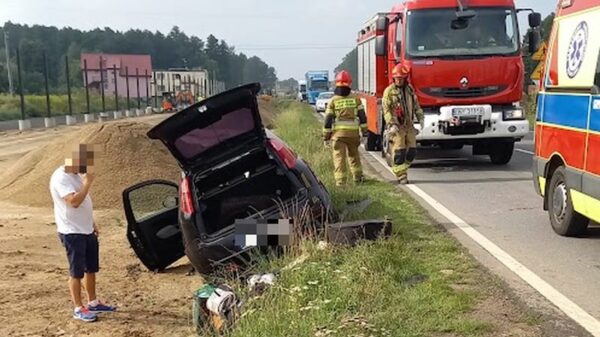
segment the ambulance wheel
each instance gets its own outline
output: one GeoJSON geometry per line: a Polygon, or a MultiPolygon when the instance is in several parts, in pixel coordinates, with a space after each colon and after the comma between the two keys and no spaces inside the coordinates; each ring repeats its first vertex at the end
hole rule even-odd
{"type": "Polygon", "coordinates": [[[491,144],[490,155],[491,162],[496,165],[505,165],[509,163],[512,157],[514,150],[514,142],[501,142],[499,143],[495,143],[491,144]]]}
{"type": "Polygon", "coordinates": [[[365,147],[367,151],[377,151],[378,149],[378,140],[379,136],[370,131],[369,130],[367,135],[365,147]]]}
{"type": "Polygon", "coordinates": [[[584,234],[588,227],[589,221],[586,217],[576,212],[572,203],[570,191],[566,183],[566,173],[565,168],[561,166],[556,170],[552,176],[549,188],[547,192],[550,220],[553,230],[561,236],[574,237],[584,234]]]}

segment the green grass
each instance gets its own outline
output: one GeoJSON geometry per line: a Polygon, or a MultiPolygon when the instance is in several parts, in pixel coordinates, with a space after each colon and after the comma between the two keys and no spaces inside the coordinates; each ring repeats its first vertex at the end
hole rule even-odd
{"type": "Polygon", "coordinates": [[[262,262],[259,268],[265,272],[279,269],[303,254],[309,256],[306,261],[282,273],[276,284],[261,297],[248,300],[245,305],[243,318],[228,335],[235,336],[361,336],[429,336],[481,336],[494,329],[490,323],[473,319],[472,309],[485,291],[480,271],[461,247],[442,230],[431,222],[414,201],[391,185],[370,180],[360,186],[335,189],[333,185],[331,152],[322,147],[320,123],[316,121],[310,108],[293,102],[279,102],[281,113],[276,121],[276,132],[308,162],[328,187],[337,206],[341,206],[350,200],[371,198],[374,202],[363,214],[355,214],[354,218],[390,218],[394,225],[394,235],[391,239],[361,244],[355,248],[344,247],[317,249],[316,240],[304,241],[298,250],[281,258],[262,262]],[[347,320],[354,317],[358,322],[353,323],[347,320]]]}
{"type": "MultiPolygon", "coordinates": [[[[0,121],[21,119],[20,96],[16,95],[11,96],[6,94],[0,94],[0,121]]],[[[47,113],[46,95],[25,95],[25,110],[26,118],[39,117],[46,117],[47,113]]],[[[68,98],[66,94],[57,95],[53,94],[50,98],[51,112],[52,116],[64,115],[68,114],[68,98]]],[[[79,114],[83,113],[87,110],[86,99],[84,90],[75,90],[72,94],[72,102],[73,114],[79,114]]],[[[90,108],[91,112],[102,112],[101,96],[96,93],[90,93],[90,108]]],[[[115,100],[113,95],[107,95],[105,98],[105,106],[107,111],[111,111],[115,109],[115,100]]],[[[119,103],[120,110],[125,110],[127,99],[120,98],[119,103]]],[[[130,99],[130,108],[137,108],[137,99],[130,99]]],[[[146,106],[142,100],[142,107],[146,106]]]]}

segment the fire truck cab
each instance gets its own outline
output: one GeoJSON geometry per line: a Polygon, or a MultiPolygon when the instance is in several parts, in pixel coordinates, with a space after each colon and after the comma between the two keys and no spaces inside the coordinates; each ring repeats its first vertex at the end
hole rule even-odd
{"type": "MultiPolygon", "coordinates": [[[[396,64],[403,62],[410,64],[412,69],[410,83],[414,86],[425,115],[424,125],[415,125],[420,132],[416,140],[423,146],[435,145],[444,148],[461,148],[465,145],[472,145],[474,155],[489,155],[494,164],[507,164],[512,156],[515,142],[520,141],[529,131],[529,124],[520,105],[523,92],[524,69],[516,7],[513,0],[470,0],[468,9],[458,0],[408,0],[392,8],[391,12],[377,14],[363,26],[358,35],[358,91],[367,110],[369,133],[365,147],[370,151],[382,150],[382,155],[387,155],[381,99],[385,88],[392,82],[391,71],[396,64]]],[[[532,13],[529,18],[532,29],[540,26],[541,14],[532,13]]]]}
{"type": "Polygon", "coordinates": [[[535,135],[534,180],[537,192],[544,197],[544,209],[548,211],[552,227],[557,234],[567,236],[578,236],[585,232],[591,220],[600,223],[600,39],[593,34],[600,31],[600,0],[561,0],[557,9],[545,62],[544,73],[538,98],[535,135]]]}

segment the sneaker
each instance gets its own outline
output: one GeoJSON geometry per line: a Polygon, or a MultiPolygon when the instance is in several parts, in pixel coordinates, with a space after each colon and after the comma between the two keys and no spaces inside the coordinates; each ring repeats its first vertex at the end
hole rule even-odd
{"type": "Polygon", "coordinates": [[[75,309],[74,313],[73,314],[73,318],[79,320],[86,322],[93,322],[97,320],[97,315],[94,313],[85,308],[80,308],[82,309],[75,309]]]}
{"type": "Polygon", "coordinates": [[[97,305],[93,306],[88,304],[87,308],[90,312],[94,313],[109,312],[113,312],[117,310],[117,308],[115,307],[106,305],[100,302],[98,302],[97,305]]]}
{"type": "Polygon", "coordinates": [[[401,176],[398,179],[399,184],[404,185],[409,184],[408,177],[405,175],[401,176]]]}

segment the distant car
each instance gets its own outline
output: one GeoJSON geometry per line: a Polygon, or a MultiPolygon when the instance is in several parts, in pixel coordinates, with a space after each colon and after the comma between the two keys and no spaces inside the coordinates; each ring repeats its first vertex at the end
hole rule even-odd
{"type": "MultiPolygon", "coordinates": [[[[260,84],[251,84],[225,92],[193,105],[175,114],[150,130],[148,136],[163,142],[182,168],[180,184],[161,180],[146,181],[128,188],[123,193],[124,209],[128,225],[127,237],[138,258],[150,270],[163,270],[186,254],[197,272],[205,274],[210,272],[215,264],[234,262],[252,249],[236,245],[234,222],[239,219],[277,219],[282,217],[281,210],[288,210],[291,216],[311,214],[318,223],[333,214],[329,193],[306,163],[301,159],[281,140],[262,126],[256,95],[260,89],[260,84]]],[[[148,160],[152,160],[152,154],[148,154],[148,160]]]]}
{"type": "Polygon", "coordinates": [[[317,112],[325,112],[329,103],[335,94],[332,92],[324,92],[319,94],[316,101],[316,108],[317,112]]]}

